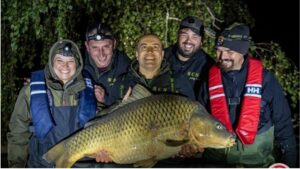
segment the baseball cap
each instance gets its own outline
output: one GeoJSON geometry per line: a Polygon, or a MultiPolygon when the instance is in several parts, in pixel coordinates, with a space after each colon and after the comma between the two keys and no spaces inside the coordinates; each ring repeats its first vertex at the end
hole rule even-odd
{"type": "Polygon", "coordinates": [[[182,20],[180,24],[180,29],[187,28],[191,29],[194,32],[199,35],[203,37],[204,33],[204,26],[202,22],[203,21],[201,21],[196,17],[192,16],[188,16],[182,20]]]}

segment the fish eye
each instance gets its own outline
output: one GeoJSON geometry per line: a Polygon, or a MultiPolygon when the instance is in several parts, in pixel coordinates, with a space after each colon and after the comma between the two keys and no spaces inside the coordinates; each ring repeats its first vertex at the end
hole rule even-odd
{"type": "Polygon", "coordinates": [[[223,127],[222,124],[218,123],[216,123],[216,128],[220,130],[224,128],[223,127]]]}

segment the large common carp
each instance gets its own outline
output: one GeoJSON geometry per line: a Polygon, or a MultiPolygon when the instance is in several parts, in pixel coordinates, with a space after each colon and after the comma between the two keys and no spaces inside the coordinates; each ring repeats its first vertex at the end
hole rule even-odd
{"type": "Polygon", "coordinates": [[[111,108],[107,116],[91,122],[82,130],[78,132],[51,148],[47,153],[43,155],[43,158],[50,163],[55,163],[57,167],[70,167],[78,160],[84,157],[93,157],[97,152],[104,151],[108,152],[109,156],[115,163],[124,164],[136,164],[136,166],[151,167],[156,164],[157,160],[165,159],[177,154],[183,144],[191,144],[203,148],[207,147],[218,148],[223,148],[232,146],[234,142],[232,134],[228,132],[224,126],[207,112],[204,107],[197,102],[181,96],[168,94],[153,95],[140,85],[134,87],[132,94],[127,100],[116,106],[111,108]]]}

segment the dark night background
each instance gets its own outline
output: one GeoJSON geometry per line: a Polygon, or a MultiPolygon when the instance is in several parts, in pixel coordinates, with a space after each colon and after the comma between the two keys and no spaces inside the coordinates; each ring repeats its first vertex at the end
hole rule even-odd
{"type": "Polygon", "coordinates": [[[299,70],[299,50],[300,52],[299,43],[299,0],[284,1],[262,0],[242,0],[247,3],[251,15],[255,20],[255,27],[251,29],[252,37],[255,42],[268,42],[272,41],[280,44],[287,57],[292,59],[295,63],[299,70]]]}
{"type": "MultiPolygon", "coordinates": [[[[299,44],[299,0],[287,0],[283,1],[275,0],[241,0],[248,4],[249,13],[255,20],[255,26],[251,30],[251,34],[253,39],[256,43],[263,42],[269,43],[271,41],[277,43],[281,46],[287,57],[291,59],[299,69],[299,55],[300,51],[299,44]]],[[[7,167],[6,155],[2,154],[1,157],[2,167],[7,167]]],[[[295,134],[299,136],[299,131],[295,134]]],[[[299,110],[299,104],[298,107],[299,110]]]]}
{"type": "MultiPolygon", "coordinates": [[[[286,1],[258,0],[242,0],[249,5],[248,6],[250,14],[255,20],[255,27],[251,29],[251,33],[254,41],[256,42],[268,42],[272,41],[279,44],[286,55],[286,57],[290,58],[295,64],[299,71],[299,56],[300,52],[299,41],[299,0],[286,1]]],[[[295,130],[295,134],[299,136],[299,130],[295,130]]],[[[299,114],[299,103],[297,107],[299,114]]],[[[300,141],[297,139],[298,145],[300,141]]]]}

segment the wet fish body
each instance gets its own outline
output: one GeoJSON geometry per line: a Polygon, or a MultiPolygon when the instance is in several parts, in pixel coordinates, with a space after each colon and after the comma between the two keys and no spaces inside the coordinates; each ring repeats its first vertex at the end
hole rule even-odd
{"type": "Polygon", "coordinates": [[[220,122],[207,113],[203,106],[196,102],[182,96],[166,94],[152,95],[143,88],[139,86],[133,89],[133,96],[121,104],[111,109],[108,115],[100,119],[92,121],[87,127],[51,148],[43,157],[48,163],[55,163],[57,167],[70,167],[78,160],[84,157],[94,157],[95,153],[102,151],[107,151],[110,157],[115,163],[124,164],[136,164],[136,166],[148,167],[152,167],[158,160],[165,159],[177,154],[183,144],[191,144],[203,148],[207,147],[220,148],[230,147],[234,144],[234,140],[232,136],[220,122]]]}

